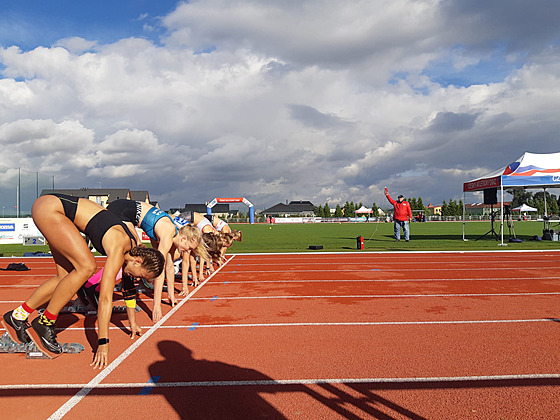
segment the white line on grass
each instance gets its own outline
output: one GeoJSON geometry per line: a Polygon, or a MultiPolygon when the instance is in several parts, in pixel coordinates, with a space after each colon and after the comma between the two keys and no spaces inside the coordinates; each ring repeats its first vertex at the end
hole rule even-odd
{"type": "Polygon", "coordinates": [[[157,330],[166,321],[205,284],[234,258],[233,256],[221,266],[172,309],[159,321],[140,337],[111,363],[96,376],[87,384],[83,386],[80,390],[54,413],[49,418],[49,420],[57,420],[63,417],[86,396],[95,388],[99,387],[101,382],[157,330]]]}

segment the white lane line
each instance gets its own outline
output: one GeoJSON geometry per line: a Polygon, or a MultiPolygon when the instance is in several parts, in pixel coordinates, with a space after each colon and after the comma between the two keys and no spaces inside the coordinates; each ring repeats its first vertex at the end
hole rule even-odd
{"type": "Polygon", "coordinates": [[[505,293],[453,294],[407,294],[397,295],[393,294],[389,295],[303,295],[299,296],[295,295],[265,296],[226,296],[199,298],[190,299],[199,301],[212,300],[243,300],[266,299],[340,299],[391,298],[415,298],[438,297],[485,297],[508,296],[537,296],[560,295],[560,292],[536,292],[534,293],[529,292],[525,293],[505,293]]]}
{"type": "Polygon", "coordinates": [[[160,328],[162,324],[166,321],[199,290],[207,282],[233,259],[233,256],[221,266],[172,309],[159,321],[140,337],[129,347],[87,384],[85,385],[71,398],[54,413],[49,418],[49,420],[57,420],[63,417],[86,396],[94,389],[98,387],[103,380],[126,359],[144,342],[156,331],[160,328]]]}
{"type": "MultiPolygon", "coordinates": [[[[399,282],[403,283],[426,282],[458,282],[463,281],[467,282],[476,281],[507,281],[511,282],[524,281],[556,280],[560,280],[560,276],[514,277],[511,276],[502,278],[498,277],[462,278],[414,278],[392,279],[381,279],[377,278],[373,279],[306,279],[295,280],[293,279],[281,280],[232,280],[209,282],[213,285],[226,283],[229,284],[245,284],[249,283],[256,284],[280,283],[284,284],[297,283],[328,283],[375,282],[399,282]]],[[[41,284],[35,285],[0,285],[0,288],[30,288],[37,287],[41,284]]],[[[20,302],[22,301],[0,301],[0,303],[7,303],[20,302]]],[[[236,274],[243,274],[248,272],[237,272],[236,274]]],[[[226,274],[232,274],[234,273],[223,273],[226,274]]]]}
{"type": "MultiPolygon", "coordinates": [[[[555,379],[560,379],[560,374],[556,373],[544,374],[521,374],[499,375],[431,377],[406,377],[400,378],[396,377],[376,378],[342,378],[308,379],[263,380],[231,381],[207,381],[159,382],[149,385],[154,388],[210,387],[217,387],[228,386],[232,387],[251,386],[290,385],[325,384],[335,383],[344,384],[381,384],[394,383],[398,384],[415,383],[438,383],[451,382],[456,383],[478,381],[509,381],[555,379]]],[[[37,389],[67,389],[86,388],[90,384],[69,384],[22,384],[0,385],[0,390],[37,389]]],[[[132,383],[106,383],[97,385],[96,389],[114,389],[141,388],[145,387],[146,382],[132,383]]]]}
{"type": "Polygon", "coordinates": [[[475,281],[508,281],[513,282],[530,280],[528,281],[551,280],[560,280],[560,276],[533,277],[520,277],[510,278],[512,277],[496,278],[491,277],[483,278],[454,278],[450,279],[446,278],[415,278],[393,279],[317,279],[307,279],[296,280],[292,279],[286,280],[233,280],[211,282],[213,285],[226,283],[231,284],[243,284],[252,283],[256,284],[263,283],[280,283],[284,284],[299,283],[323,283],[368,282],[408,282],[412,283],[417,282],[455,282],[464,281],[468,282],[475,281]]]}
{"type": "MultiPolygon", "coordinates": [[[[231,328],[254,327],[288,327],[311,326],[373,326],[396,325],[437,325],[460,324],[487,324],[510,323],[554,322],[560,322],[560,319],[551,318],[549,319],[527,319],[483,320],[427,321],[389,321],[367,322],[322,322],[314,323],[310,322],[302,323],[265,323],[243,324],[198,324],[195,328],[231,328]]],[[[160,327],[163,329],[187,329],[192,326],[179,325],[175,326],[170,325],[160,327]]]]}
{"type": "MultiPolygon", "coordinates": [[[[436,271],[440,272],[447,271],[467,271],[471,272],[478,271],[486,271],[490,270],[494,271],[507,269],[509,274],[514,278],[515,271],[524,271],[528,269],[543,271],[544,270],[557,270],[558,266],[557,264],[547,267],[539,265],[516,267],[506,266],[508,267],[470,267],[462,268],[452,267],[448,268],[440,267],[429,268],[417,267],[406,268],[399,266],[384,267],[381,265],[372,264],[362,269],[336,269],[332,268],[320,269],[299,269],[289,269],[289,268],[277,270],[234,270],[226,272],[226,274],[267,273],[293,273],[314,272],[318,273],[329,272],[358,272],[356,273],[368,272],[374,269],[381,272],[417,272],[436,271]]],[[[337,264],[338,267],[344,264],[337,264]]],[[[447,266],[450,264],[444,264],[447,266]]]]}
{"type": "MultiPolygon", "coordinates": [[[[437,321],[374,321],[352,322],[305,322],[283,323],[259,323],[237,324],[197,324],[195,329],[202,328],[222,328],[265,327],[289,327],[312,326],[373,326],[396,325],[438,325],[461,324],[489,324],[512,323],[554,322],[560,322],[560,318],[538,318],[536,319],[509,319],[487,320],[459,320],[437,321]]],[[[161,325],[159,329],[193,329],[193,324],[187,325],[161,325]]],[[[96,330],[96,327],[70,327],[68,328],[59,328],[56,330],[71,331],[75,331],[96,330]]],[[[110,327],[110,330],[123,330],[119,327],[110,327]]]]}

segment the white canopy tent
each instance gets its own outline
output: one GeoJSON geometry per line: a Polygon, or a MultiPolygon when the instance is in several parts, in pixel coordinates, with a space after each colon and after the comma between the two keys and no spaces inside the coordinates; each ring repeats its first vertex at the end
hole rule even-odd
{"type": "Polygon", "coordinates": [[[528,212],[535,212],[539,211],[537,209],[527,205],[528,204],[522,204],[522,205],[515,208],[511,209],[511,211],[528,212]]]}
{"type": "MultiPolygon", "coordinates": [[[[560,188],[560,152],[547,154],[539,154],[526,152],[519,158],[507,166],[489,174],[464,183],[463,188],[463,240],[465,240],[465,192],[476,191],[496,188],[499,191],[501,199],[500,203],[501,239],[501,245],[504,245],[503,236],[504,209],[503,205],[504,199],[504,189],[513,189],[518,188],[522,189],[541,188],[546,192],[546,188],[560,188]]],[[[545,198],[545,214],[547,213],[545,198]]]]}
{"type": "Polygon", "coordinates": [[[359,209],[355,210],[355,213],[362,214],[369,213],[373,213],[373,210],[362,205],[359,209]]]}

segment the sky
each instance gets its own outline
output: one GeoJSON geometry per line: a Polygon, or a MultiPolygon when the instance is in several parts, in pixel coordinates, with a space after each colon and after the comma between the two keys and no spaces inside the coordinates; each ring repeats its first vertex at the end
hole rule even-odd
{"type": "MultiPolygon", "coordinates": [[[[16,168],[58,188],[125,188],[149,191],[150,197],[164,209],[211,201],[214,197],[246,197],[258,211],[290,200],[310,200],[313,204],[335,206],[350,201],[388,207],[382,188],[387,186],[391,194],[422,198],[424,204],[463,199],[462,183],[510,164],[525,152],[548,153],[560,151],[560,3],[556,0],[472,0],[216,0],[168,1],[133,0],[82,2],[71,0],[3,0],[0,4],[0,165],[0,195],[3,206],[10,207],[16,196],[14,184],[16,168]]],[[[472,193],[467,202],[482,201],[472,193]]],[[[31,205],[22,201],[22,210],[31,205]]]]}

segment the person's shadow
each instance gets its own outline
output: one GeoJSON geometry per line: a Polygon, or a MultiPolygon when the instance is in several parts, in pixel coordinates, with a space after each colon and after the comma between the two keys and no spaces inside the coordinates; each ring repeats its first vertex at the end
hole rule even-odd
{"type": "Polygon", "coordinates": [[[263,391],[263,387],[251,385],[251,381],[271,381],[272,379],[257,371],[216,361],[192,358],[192,351],[175,341],[160,341],[158,345],[159,350],[164,359],[154,363],[149,367],[149,372],[155,383],[160,377],[164,383],[183,383],[176,386],[155,387],[149,392],[163,394],[169,403],[181,418],[198,419],[251,419],[256,418],[279,419],[286,418],[279,412],[260,395],[263,391]]]}

